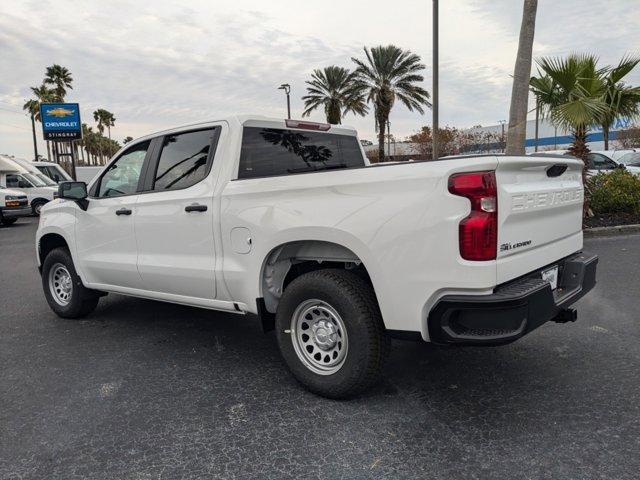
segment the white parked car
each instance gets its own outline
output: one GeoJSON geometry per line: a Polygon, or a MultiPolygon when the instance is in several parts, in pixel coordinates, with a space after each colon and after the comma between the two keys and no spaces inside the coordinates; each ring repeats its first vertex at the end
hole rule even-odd
{"type": "MultiPolygon", "coordinates": [[[[621,158],[630,153],[634,152],[633,148],[624,150],[593,151],[589,153],[587,163],[587,174],[589,177],[598,173],[605,173],[610,172],[618,168],[623,168],[626,166],[621,162],[621,158]]],[[[548,151],[530,154],[529,155],[545,156],[546,155],[562,155],[569,156],[568,150],[555,150],[553,151],[548,151]]]]}
{"type": "Polygon", "coordinates": [[[618,159],[618,163],[624,166],[628,171],[637,175],[640,174],[640,150],[635,152],[630,152],[622,156],[618,159]]]}
{"type": "Polygon", "coordinates": [[[28,199],[22,192],[8,189],[0,184],[0,224],[5,225],[11,225],[16,222],[18,218],[31,215],[32,211],[28,203],[28,199]]]}
{"type": "Polygon", "coordinates": [[[595,286],[597,256],[583,252],[582,215],[583,191],[580,160],[564,157],[469,156],[438,161],[422,161],[369,165],[354,130],[350,127],[254,117],[237,117],[158,132],[127,144],[89,186],[81,182],[62,183],[61,198],[44,206],[36,236],[37,254],[45,296],[51,308],[61,317],[76,318],[89,314],[107,291],[239,314],[259,314],[265,330],[275,329],[280,350],[293,375],[311,391],[333,398],[350,397],[371,385],[378,377],[387,354],[389,337],[412,338],[440,344],[496,345],[512,342],[548,321],[565,322],[577,318],[571,305],[595,286]]]}

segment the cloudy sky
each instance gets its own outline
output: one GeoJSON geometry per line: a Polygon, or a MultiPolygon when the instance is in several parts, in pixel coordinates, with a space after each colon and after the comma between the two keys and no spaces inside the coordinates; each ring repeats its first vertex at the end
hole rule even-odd
{"type": "MultiPolygon", "coordinates": [[[[20,110],[30,93],[29,87],[40,85],[46,66],[57,63],[71,69],[75,86],[66,99],[80,103],[83,121],[93,124],[91,113],[100,106],[114,113],[117,120],[111,136],[116,139],[146,134],[162,128],[239,113],[252,113],[284,118],[285,110],[284,94],[275,87],[286,81],[292,85],[292,117],[301,117],[304,83],[313,69],[334,64],[351,68],[351,56],[362,56],[362,47],[391,43],[419,54],[426,65],[424,87],[431,91],[431,2],[427,0],[291,0],[125,1],[3,0],[0,10],[0,152],[29,157],[32,153],[29,119],[20,110]]],[[[494,124],[507,117],[513,67],[521,17],[521,0],[442,0],[441,5],[440,100],[441,123],[459,127],[494,124]]],[[[598,53],[603,64],[617,62],[624,53],[640,53],[640,11],[637,0],[539,0],[534,55],[564,55],[572,51],[598,53]]],[[[430,111],[423,116],[396,105],[391,115],[391,132],[401,139],[430,122],[430,111]]],[[[348,116],[344,121],[358,128],[361,138],[374,139],[374,118],[348,116]]],[[[640,84],[640,69],[630,76],[631,83],[640,84]]],[[[324,122],[322,111],[310,119],[324,122]]]]}

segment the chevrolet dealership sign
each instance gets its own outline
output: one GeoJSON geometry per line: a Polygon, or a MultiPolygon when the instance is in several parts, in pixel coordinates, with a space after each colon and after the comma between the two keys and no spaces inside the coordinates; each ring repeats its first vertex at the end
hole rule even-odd
{"type": "Polygon", "coordinates": [[[43,128],[43,135],[45,140],[63,141],[78,140],[82,139],[82,131],[79,107],[78,103],[46,103],[40,105],[40,116],[43,128]]]}

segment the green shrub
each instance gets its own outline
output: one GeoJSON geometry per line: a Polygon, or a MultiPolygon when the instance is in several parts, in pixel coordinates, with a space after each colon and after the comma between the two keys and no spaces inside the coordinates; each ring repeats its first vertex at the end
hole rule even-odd
{"type": "Polygon", "coordinates": [[[588,180],[588,190],[590,193],[590,199],[589,204],[592,210],[597,214],[622,212],[627,213],[640,214],[640,177],[633,174],[623,169],[618,169],[610,173],[599,173],[588,180]]]}

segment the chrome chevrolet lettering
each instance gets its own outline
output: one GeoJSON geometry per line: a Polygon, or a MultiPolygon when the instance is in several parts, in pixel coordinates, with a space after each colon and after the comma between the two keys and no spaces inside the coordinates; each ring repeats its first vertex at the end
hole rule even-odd
{"type": "Polygon", "coordinates": [[[582,201],[582,188],[575,188],[565,190],[549,192],[528,192],[524,194],[512,195],[512,211],[520,211],[539,208],[543,208],[561,204],[578,203],[582,201]]]}

